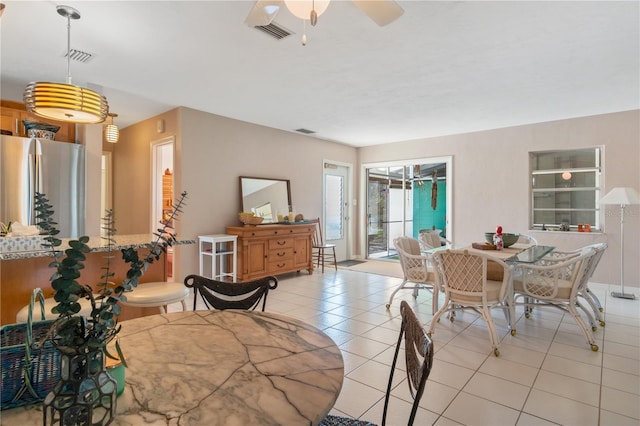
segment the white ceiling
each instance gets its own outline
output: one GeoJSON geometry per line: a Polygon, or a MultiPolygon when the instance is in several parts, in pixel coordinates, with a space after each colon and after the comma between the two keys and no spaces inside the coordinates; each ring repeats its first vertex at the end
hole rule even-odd
{"type": "Polygon", "coordinates": [[[278,42],[243,23],[254,2],[246,1],[7,1],[1,21],[1,98],[19,100],[28,81],[66,81],[66,19],[58,15],[54,6],[64,4],[77,8],[83,17],[71,23],[71,47],[96,55],[89,63],[71,62],[72,83],[102,90],[109,102],[111,111],[120,114],[116,121],[122,128],[180,105],[287,131],[304,128],[316,131],[316,137],[355,146],[363,146],[635,109],[640,109],[640,10],[638,1],[495,1],[400,1],[405,15],[386,27],[379,27],[350,2],[333,0],[314,28],[307,27],[308,46],[300,45],[302,24],[283,9],[274,21],[297,33],[278,42]]]}

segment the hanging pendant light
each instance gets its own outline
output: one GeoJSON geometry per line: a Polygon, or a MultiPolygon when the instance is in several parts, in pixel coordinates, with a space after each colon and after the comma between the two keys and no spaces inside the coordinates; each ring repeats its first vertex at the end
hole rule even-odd
{"type": "Polygon", "coordinates": [[[61,121],[85,124],[103,123],[108,115],[108,104],[106,98],[102,95],[89,89],[76,86],[71,84],[70,62],[70,25],[71,19],[80,19],[80,13],[72,7],[60,5],[56,8],[59,15],[67,18],[67,84],[46,82],[32,82],[28,84],[24,92],[23,97],[27,111],[41,117],[61,121]]]}
{"type": "Polygon", "coordinates": [[[105,140],[110,143],[117,143],[119,139],[119,128],[113,123],[113,119],[119,115],[112,113],[108,113],[108,117],[110,117],[110,123],[105,126],[104,131],[105,136],[105,140]]]}

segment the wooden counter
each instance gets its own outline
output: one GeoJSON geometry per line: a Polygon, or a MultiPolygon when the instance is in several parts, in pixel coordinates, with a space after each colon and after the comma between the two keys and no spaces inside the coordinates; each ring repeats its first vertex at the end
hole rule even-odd
{"type": "MultiPolygon", "coordinates": [[[[16,314],[21,308],[29,303],[33,289],[40,287],[46,297],[52,297],[53,293],[49,279],[56,270],[48,266],[53,258],[41,253],[13,253],[0,255],[0,325],[14,323],[16,314]]],[[[100,239],[96,236],[89,241],[93,243],[92,252],[86,254],[85,268],[81,272],[80,284],[88,284],[97,292],[96,284],[101,281],[100,276],[104,272],[102,268],[105,264],[106,252],[98,246],[100,239]]],[[[118,240],[127,241],[127,244],[118,245],[118,250],[112,253],[114,256],[111,262],[112,271],[115,275],[111,277],[111,281],[120,282],[126,277],[128,266],[121,258],[120,248],[142,246],[141,240],[148,244],[152,239],[152,235],[118,237],[118,240]]],[[[167,277],[166,255],[162,255],[161,259],[151,264],[140,279],[140,283],[159,281],[166,281],[167,277]]],[[[121,305],[122,311],[119,320],[135,318],[148,315],[157,314],[157,308],[137,308],[121,305]]],[[[183,244],[195,243],[193,241],[184,241],[183,244]]],[[[64,242],[62,247],[68,247],[64,242]]],[[[140,249],[142,255],[145,249],[140,249]]]]}

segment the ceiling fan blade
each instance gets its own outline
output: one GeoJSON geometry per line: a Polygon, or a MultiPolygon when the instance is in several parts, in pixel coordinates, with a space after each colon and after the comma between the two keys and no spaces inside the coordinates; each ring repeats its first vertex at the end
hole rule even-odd
{"type": "Polygon", "coordinates": [[[403,15],[404,11],[400,5],[394,0],[352,0],[358,8],[380,26],[384,26],[389,24],[398,18],[403,15]]]}
{"type": "Polygon", "coordinates": [[[265,26],[270,24],[278,13],[282,5],[282,0],[257,0],[245,20],[245,24],[252,27],[259,26],[265,26]]]}

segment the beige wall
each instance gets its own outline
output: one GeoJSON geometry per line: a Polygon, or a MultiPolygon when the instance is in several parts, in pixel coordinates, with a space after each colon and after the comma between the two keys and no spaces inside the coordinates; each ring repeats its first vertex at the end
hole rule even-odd
{"type": "MultiPolygon", "coordinates": [[[[361,164],[429,157],[453,156],[453,241],[464,244],[482,240],[482,234],[500,224],[508,231],[528,233],[529,211],[529,191],[528,152],[533,151],[604,146],[604,168],[603,183],[605,192],[616,186],[630,186],[640,190],[640,111],[634,111],[404,142],[355,149],[347,146],[222,117],[186,108],[179,108],[122,130],[114,158],[115,176],[114,204],[119,234],[148,232],[150,217],[150,142],[172,135],[176,136],[176,191],[189,191],[188,204],[176,228],[182,238],[197,239],[198,235],[224,232],[227,225],[238,225],[237,214],[240,209],[239,175],[290,179],[293,203],[306,217],[321,216],[322,166],[323,159],[353,164],[356,192],[361,164]],[[156,132],[157,119],[165,119],[166,130],[162,135],[156,132]]],[[[568,234],[534,233],[540,242],[568,249],[599,241],[607,241],[610,246],[593,278],[598,282],[619,284],[620,254],[619,209],[608,205],[602,219],[606,234],[568,234]]],[[[638,205],[626,209],[625,234],[625,285],[638,287],[640,280],[640,215],[638,205]]],[[[178,248],[177,280],[198,271],[197,246],[192,245],[178,248]]],[[[358,206],[355,223],[364,223],[364,211],[358,206]]],[[[363,253],[363,244],[357,243],[352,252],[363,253]]]]}
{"type": "MultiPolygon", "coordinates": [[[[240,225],[237,215],[240,210],[240,192],[239,175],[249,176],[290,179],[292,200],[297,210],[307,217],[321,216],[323,160],[333,160],[356,165],[357,153],[356,148],[226,118],[187,108],[179,108],[122,130],[114,155],[114,209],[116,216],[118,233],[125,234],[149,232],[150,212],[150,142],[172,135],[176,136],[175,161],[175,194],[185,190],[189,193],[186,207],[176,226],[179,237],[197,240],[197,236],[224,232],[227,225],[240,225]],[[165,119],[166,131],[162,134],[156,133],[156,121],[165,119]]],[[[188,274],[199,272],[197,245],[177,247],[176,279],[181,280],[188,274]]]]}
{"type": "MultiPolygon", "coordinates": [[[[367,147],[359,150],[360,162],[365,163],[453,155],[453,241],[462,244],[483,240],[483,232],[493,230],[499,223],[508,232],[528,232],[529,214],[529,187],[528,152],[535,151],[604,146],[603,194],[618,186],[630,186],[640,191],[640,110],[472,133],[367,147]]],[[[536,238],[542,243],[554,244],[565,250],[597,241],[608,241],[609,248],[595,274],[593,281],[620,284],[620,243],[619,208],[606,206],[602,219],[606,235],[563,234],[562,240],[552,233],[535,233],[536,238]]],[[[625,211],[625,285],[638,287],[640,280],[640,221],[639,206],[628,206],[625,211]]],[[[364,212],[359,210],[359,219],[364,221],[364,212]]]]}

